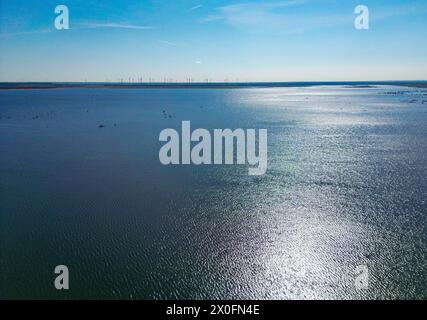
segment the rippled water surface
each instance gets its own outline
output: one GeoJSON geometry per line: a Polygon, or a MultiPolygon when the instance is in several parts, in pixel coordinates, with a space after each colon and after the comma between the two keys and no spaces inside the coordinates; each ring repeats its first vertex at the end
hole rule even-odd
{"type": "Polygon", "coordinates": [[[210,298],[216,299],[287,298],[427,298],[426,246],[427,242],[427,90],[392,87],[358,88],[325,86],[308,88],[206,89],[108,89],[6,90],[0,92],[0,297],[7,298],[210,298]],[[180,129],[181,120],[191,120],[192,128],[268,128],[268,171],[263,177],[248,176],[247,166],[162,166],[158,159],[160,131],[168,127],[180,129]],[[54,266],[66,264],[70,270],[70,290],[58,292],[53,286],[54,266]],[[369,271],[369,287],[363,291],[355,288],[355,268],[365,264],[369,271]]]}

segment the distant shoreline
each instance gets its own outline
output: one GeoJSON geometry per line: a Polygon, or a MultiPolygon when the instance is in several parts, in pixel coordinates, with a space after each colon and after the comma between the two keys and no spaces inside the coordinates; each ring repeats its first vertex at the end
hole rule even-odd
{"type": "Polygon", "coordinates": [[[241,82],[229,83],[119,83],[97,82],[90,83],[66,82],[38,82],[0,83],[0,90],[18,90],[41,89],[56,89],[79,88],[99,88],[128,89],[234,89],[257,88],[275,88],[298,87],[302,87],[323,86],[327,85],[332,86],[347,86],[357,88],[369,88],[381,85],[389,85],[406,87],[427,88],[427,81],[368,81],[364,82],[251,82],[239,83],[241,82]]]}

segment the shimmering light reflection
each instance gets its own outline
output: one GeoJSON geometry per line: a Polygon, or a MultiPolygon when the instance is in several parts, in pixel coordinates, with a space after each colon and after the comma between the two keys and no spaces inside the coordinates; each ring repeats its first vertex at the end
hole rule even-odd
{"type": "Polygon", "coordinates": [[[427,90],[387,87],[363,88],[339,87],[303,88],[220,90],[135,90],[119,89],[27,90],[0,92],[1,119],[0,193],[2,197],[1,221],[4,288],[10,297],[56,298],[45,278],[51,279],[51,265],[59,262],[73,267],[72,298],[182,298],[186,299],[303,298],[420,298],[426,296],[426,249],[427,147],[427,90]],[[194,128],[268,128],[269,160],[266,176],[248,177],[246,166],[162,166],[158,159],[158,133],[165,128],[180,128],[182,120],[190,120],[194,128]],[[355,267],[367,264],[370,274],[369,289],[355,290],[355,267]],[[162,110],[174,116],[166,119],[162,110]]]}

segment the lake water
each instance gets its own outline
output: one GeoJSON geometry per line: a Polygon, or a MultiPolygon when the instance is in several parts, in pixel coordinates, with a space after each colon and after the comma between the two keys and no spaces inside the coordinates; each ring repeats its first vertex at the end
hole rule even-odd
{"type": "Polygon", "coordinates": [[[211,89],[107,89],[0,90],[0,298],[46,298],[241,299],[309,299],[427,298],[427,89],[382,86],[374,87],[320,86],[301,88],[211,89]],[[248,166],[162,166],[159,161],[159,132],[167,127],[180,129],[182,120],[190,120],[193,128],[268,128],[268,170],[264,176],[248,176],[248,166]],[[55,265],[68,265],[70,272],[70,291],[57,291],[53,285],[55,265]],[[365,265],[369,271],[368,288],[360,290],[355,287],[356,266],[365,265]]]}

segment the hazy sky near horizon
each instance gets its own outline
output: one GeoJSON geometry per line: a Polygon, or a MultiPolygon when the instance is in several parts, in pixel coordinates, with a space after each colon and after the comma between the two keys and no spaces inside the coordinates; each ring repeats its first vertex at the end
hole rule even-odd
{"type": "Polygon", "coordinates": [[[28,0],[0,1],[0,81],[113,81],[143,78],[146,82],[150,77],[162,82],[164,78],[185,81],[190,77],[197,81],[217,81],[326,81],[353,80],[427,80],[427,0],[348,0],[344,1],[318,0],[236,0],[131,0],[46,0],[40,1],[28,0]],[[355,7],[361,4],[368,6],[370,14],[370,30],[355,30],[355,7]],[[55,30],[55,7],[61,3],[69,8],[70,30],[55,30]]]}

